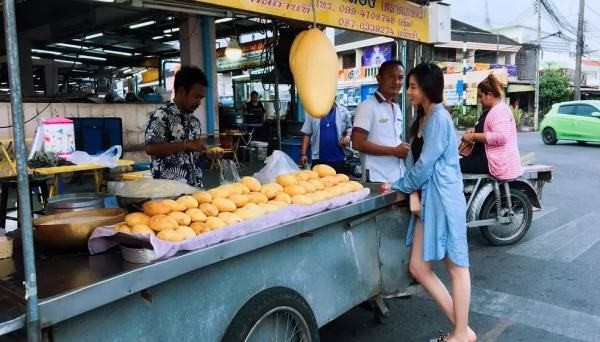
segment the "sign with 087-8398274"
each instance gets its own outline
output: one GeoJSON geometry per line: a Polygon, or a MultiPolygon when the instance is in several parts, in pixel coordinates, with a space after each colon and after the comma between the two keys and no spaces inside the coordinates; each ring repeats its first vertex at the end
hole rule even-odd
{"type": "MultiPolygon", "coordinates": [[[[427,7],[414,4],[405,0],[315,0],[317,23],[327,26],[371,33],[375,35],[392,37],[415,41],[428,41],[429,34],[428,27],[428,11],[427,7]]],[[[221,0],[217,3],[220,6],[259,14],[312,23],[313,19],[311,0],[221,0]]],[[[215,5],[213,0],[194,0],[200,3],[215,5]]]]}

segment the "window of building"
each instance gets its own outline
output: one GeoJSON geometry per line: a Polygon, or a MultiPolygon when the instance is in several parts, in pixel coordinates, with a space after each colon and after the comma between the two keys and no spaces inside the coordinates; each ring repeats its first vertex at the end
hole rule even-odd
{"type": "Polygon", "coordinates": [[[352,68],[356,67],[356,54],[353,50],[352,52],[347,52],[343,54],[342,55],[342,68],[345,69],[352,68]]]}
{"type": "Polygon", "coordinates": [[[484,63],[493,64],[497,63],[496,60],[496,51],[490,51],[476,50],[474,55],[474,59],[475,63],[484,63]]]}
{"type": "Polygon", "coordinates": [[[446,48],[435,48],[434,53],[434,60],[437,62],[457,62],[457,53],[456,49],[446,48]]]}

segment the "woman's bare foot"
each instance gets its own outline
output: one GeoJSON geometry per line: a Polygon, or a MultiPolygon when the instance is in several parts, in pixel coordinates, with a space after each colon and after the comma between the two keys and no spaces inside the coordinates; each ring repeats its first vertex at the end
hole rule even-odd
{"type": "Polygon", "coordinates": [[[463,342],[465,341],[470,342],[474,342],[478,339],[474,331],[469,327],[468,328],[466,340],[455,335],[454,332],[445,338],[443,341],[448,342],[463,342]]]}
{"type": "Polygon", "coordinates": [[[476,342],[477,340],[477,336],[475,332],[469,327],[468,328],[467,337],[467,341],[470,342],[476,342]]]}

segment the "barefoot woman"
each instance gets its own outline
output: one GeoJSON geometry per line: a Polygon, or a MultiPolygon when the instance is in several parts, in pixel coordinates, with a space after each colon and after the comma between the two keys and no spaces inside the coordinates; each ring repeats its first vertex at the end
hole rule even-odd
{"type": "Polygon", "coordinates": [[[427,290],[454,326],[454,330],[449,335],[441,337],[437,341],[469,342],[477,340],[475,334],[468,326],[468,316],[470,300],[470,281],[465,211],[466,207],[458,155],[457,139],[450,115],[442,105],[444,83],[443,74],[440,68],[434,64],[419,64],[407,76],[408,89],[407,93],[412,105],[417,107],[417,116],[411,128],[411,151],[406,161],[407,173],[394,184],[394,188],[411,195],[411,209],[412,213],[406,243],[412,247],[409,269],[414,278],[427,290]],[[443,260],[450,275],[453,290],[451,295],[445,286],[431,269],[431,261],[443,260]],[[415,205],[414,200],[420,192],[420,204],[415,205]]]}

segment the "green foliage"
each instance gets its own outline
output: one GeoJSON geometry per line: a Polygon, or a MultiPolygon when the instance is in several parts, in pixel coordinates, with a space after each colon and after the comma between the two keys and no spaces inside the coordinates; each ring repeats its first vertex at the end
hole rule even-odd
{"type": "Polygon", "coordinates": [[[471,128],[474,127],[478,117],[477,107],[471,106],[467,106],[465,115],[462,114],[462,106],[457,105],[452,108],[452,113],[455,123],[459,126],[467,128],[471,128]]]}
{"type": "Polygon", "coordinates": [[[521,108],[517,108],[513,106],[510,106],[511,111],[514,117],[517,127],[521,127],[523,118],[524,112],[521,108]]]}
{"type": "Polygon", "coordinates": [[[546,112],[554,103],[566,101],[570,100],[573,93],[569,83],[569,78],[564,70],[561,69],[550,63],[540,76],[540,114],[546,112]]]}

